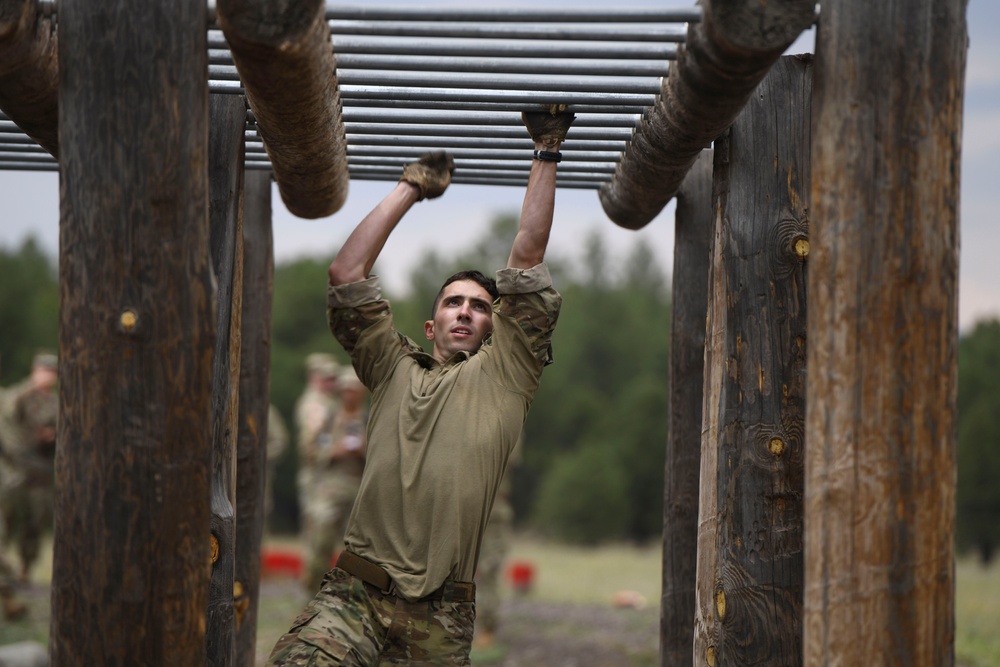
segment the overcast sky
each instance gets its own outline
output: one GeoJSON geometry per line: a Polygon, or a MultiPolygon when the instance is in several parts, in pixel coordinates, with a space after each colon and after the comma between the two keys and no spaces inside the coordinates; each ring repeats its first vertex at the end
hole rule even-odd
{"type": "MultiPolygon", "coordinates": [[[[961,220],[960,324],[965,329],[977,319],[1000,315],[1000,295],[996,256],[1000,248],[1000,225],[996,223],[997,157],[1000,152],[1000,45],[1000,4],[994,0],[973,0],[969,3],[968,18],[971,43],[967,69],[962,165],[961,220]]],[[[522,188],[455,185],[441,199],[418,203],[390,239],[379,261],[379,269],[391,290],[403,289],[410,269],[426,248],[435,247],[446,255],[455,254],[481,235],[495,214],[519,211],[522,188]]],[[[594,230],[602,234],[617,259],[622,259],[638,238],[648,240],[666,270],[672,265],[674,207],[672,203],[640,233],[621,229],[606,219],[595,190],[567,190],[557,193],[556,214],[550,251],[563,257],[579,257],[583,239],[594,230]]],[[[18,246],[29,234],[34,236],[55,256],[58,245],[58,177],[56,173],[0,171],[0,246],[18,246]]],[[[347,204],[333,217],[317,220],[299,220],[286,211],[275,188],[273,200],[275,254],[278,261],[305,255],[328,255],[333,253],[359,219],[393,187],[391,183],[352,181],[347,204]]],[[[693,6],[689,3],[629,0],[626,6],[693,6]]],[[[811,50],[811,31],[790,52],[811,50]]],[[[550,0],[547,6],[562,4],[583,6],[587,1],[550,0]]]]}

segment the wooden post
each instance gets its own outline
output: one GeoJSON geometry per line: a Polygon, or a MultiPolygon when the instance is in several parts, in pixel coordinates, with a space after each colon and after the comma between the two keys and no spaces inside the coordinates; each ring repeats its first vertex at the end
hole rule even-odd
{"type": "Polygon", "coordinates": [[[246,172],[244,219],[244,241],[243,326],[240,383],[239,434],[237,449],[235,597],[237,665],[251,667],[255,664],[256,636],[260,587],[261,542],[263,534],[266,449],[268,422],[271,321],[274,269],[271,218],[271,189],[270,172],[251,170],[246,172]]]}
{"type": "Polygon", "coordinates": [[[55,157],[59,157],[58,134],[58,51],[56,30],[52,17],[43,15],[36,0],[0,0],[0,107],[21,129],[55,157]]]}
{"type": "Polygon", "coordinates": [[[954,665],[954,534],[956,466],[957,304],[958,299],[960,147],[967,39],[966,0],[845,0],[824,5],[817,41],[812,193],[815,249],[810,283],[808,455],[806,485],[805,660],[808,665],[892,665],[922,667],[954,665]]]}
{"type": "Polygon", "coordinates": [[[199,665],[205,662],[205,614],[209,584],[209,502],[212,362],[215,323],[214,294],[209,248],[207,164],[208,107],[205,0],[94,3],[89,0],[59,0],[60,284],[60,411],[56,465],[56,507],[50,650],[53,665],[199,665]]]}
{"type": "Polygon", "coordinates": [[[676,216],[672,294],[670,391],[670,422],[666,453],[664,500],[663,559],[660,629],[660,657],[662,667],[690,667],[694,626],[697,549],[699,477],[704,378],[705,326],[708,298],[709,257],[712,226],[712,150],[707,150],[698,158],[678,191],[676,216]]]}
{"type": "Polygon", "coordinates": [[[779,60],[751,98],[727,135],[716,142],[714,194],[717,224],[710,300],[713,308],[710,389],[705,418],[710,423],[702,449],[713,452],[715,467],[702,473],[716,478],[702,494],[711,533],[703,533],[700,544],[710,550],[698,567],[700,625],[696,630],[694,663],[701,665],[801,664],[803,445],[805,410],[806,312],[806,259],[809,253],[808,213],[811,59],[786,57],[779,60]]]}
{"type": "Polygon", "coordinates": [[[217,286],[217,335],[213,367],[211,520],[212,572],[206,620],[207,665],[217,667],[234,665],[235,656],[234,609],[234,572],[236,481],[236,445],[238,429],[243,281],[243,206],[245,101],[240,95],[210,95],[209,163],[210,221],[210,245],[217,286]]]}

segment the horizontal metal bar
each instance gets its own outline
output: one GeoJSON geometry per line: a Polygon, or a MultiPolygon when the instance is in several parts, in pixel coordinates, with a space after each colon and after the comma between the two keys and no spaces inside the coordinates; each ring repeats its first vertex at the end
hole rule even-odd
{"type": "Polygon", "coordinates": [[[665,77],[668,69],[668,60],[652,62],[638,61],[612,61],[522,58],[485,58],[465,57],[458,59],[452,56],[415,57],[391,55],[365,55],[337,54],[338,79],[344,71],[357,70],[484,73],[497,74],[516,74],[630,77],[665,77]]]}
{"type": "MultiPolygon", "coordinates": [[[[525,127],[519,121],[518,126],[435,125],[427,124],[423,125],[390,123],[363,123],[345,122],[345,128],[350,141],[352,136],[363,135],[438,136],[527,139],[529,135],[525,127]]],[[[567,136],[567,140],[592,141],[629,141],[634,133],[631,128],[602,128],[573,126],[567,136]]]]}
{"type": "Polygon", "coordinates": [[[334,43],[339,35],[359,35],[397,37],[405,37],[517,39],[559,41],[655,42],[684,42],[686,35],[686,25],[661,25],[634,29],[577,27],[564,24],[553,26],[513,26],[468,24],[444,21],[431,23],[406,22],[348,21],[329,21],[334,43]]]}
{"type": "Polygon", "coordinates": [[[34,153],[18,151],[0,151],[0,162],[8,161],[13,162],[24,162],[28,163],[45,162],[56,162],[55,158],[47,153],[34,153]]]}
{"type": "Polygon", "coordinates": [[[701,10],[697,7],[678,9],[624,9],[616,10],[589,8],[574,8],[552,9],[526,8],[472,7],[435,8],[424,6],[375,7],[370,5],[346,6],[335,5],[326,7],[327,20],[405,21],[411,20],[430,21],[523,22],[621,23],[670,23],[697,22],[701,20],[701,10]]]}
{"type": "Polygon", "coordinates": [[[59,165],[54,160],[48,163],[32,162],[17,162],[0,160],[0,170],[5,171],[49,171],[51,172],[58,171],[59,165]]]}
{"type": "Polygon", "coordinates": [[[440,88],[373,86],[340,85],[341,99],[345,100],[368,99],[393,100],[392,104],[399,106],[404,102],[426,101],[497,102],[522,105],[548,105],[556,103],[569,105],[584,104],[599,106],[625,105],[650,106],[656,102],[656,95],[628,93],[565,91],[550,89],[545,91],[531,90],[493,90],[487,91],[440,88]]]}
{"type": "MultiPolygon", "coordinates": [[[[342,112],[344,123],[416,125],[424,124],[449,126],[453,128],[460,125],[499,126],[513,126],[524,128],[520,112],[497,112],[406,109],[345,108],[342,112]]],[[[591,115],[577,116],[571,131],[574,132],[581,128],[634,128],[641,117],[639,114],[611,114],[591,115]]],[[[252,118],[252,114],[248,110],[248,118],[252,118]]]]}
{"type": "MultiPolygon", "coordinates": [[[[471,101],[458,98],[449,100],[431,99],[415,99],[407,100],[405,107],[410,110],[418,109],[431,110],[445,110],[469,112],[491,111],[489,112],[510,111],[516,112],[545,110],[546,103],[538,101],[471,101]]],[[[651,105],[647,104],[610,102],[602,104],[598,103],[568,103],[568,111],[578,114],[644,114],[651,105]]],[[[400,100],[389,97],[373,97],[364,99],[360,98],[345,100],[345,111],[352,107],[379,107],[383,108],[400,107],[400,100]]]]}
{"type": "MultiPolygon", "coordinates": [[[[370,38],[362,36],[338,36],[333,40],[333,49],[338,58],[345,55],[368,55],[418,57],[456,57],[560,59],[615,60],[646,60],[658,62],[676,59],[677,43],[644,42],[634,43],[589,43],[581,44],[563,41],[550,43],[542,42],[465,39],[443,40],[431,40],[412,38],[370,38]]],[[[230,49],[221,31],[208,32],[209,62],[215,64],[232,64],[230,49]]]]}
{"type": "Polygon", "coordinates": [[[44,154],[49,155],[49,153],[32,139],[25,135],[19,137],[16,135],[6,135],[0,142],[0,152],[31,153],[44,154]]]}
{"type": "Polygon", "coordinates": [[[0,120],[0,133],[21,134],[25,132],[12,121],[4,117],[4,119],[0,120]]]}
{"type": "MultiPolygon", "coordinates": [[[[494,171],[508,171],[529,173],[532,161],[486,160],[463,158],[455,162],[464,169],[484,169],[494,171]]],[[[558,169],[559,173],[582,172],[613,174],[616,169],[615,164],[607,162],[578,162],[570,161],[561,163],[558,169]]],[[[389,167],[400,170],[407,164],[412,161],[412,158],[394,157],[352,156],[348,164],[359,166],[374,166],[389,167]]]]}
{"type": "Polygon", "coordinates": [[[513,90],[575,92],[582,93],[656,95],[660,92],[661,86],[659,79],[640,81],[593,77],[547,77],[520,75],[451,73],[439,74],[337,70],[337,79],[342,91],[349,86],[450,89],[468,89],[509,91],[513,90]]]}
{"type": "MultiPolygon", "coordinates": [[[[485,169],[485,170],[469,168],[457,163],[452,176],[471,177],[477,177],[496,176],[501,178],[508,177],[518,177],[527,178],[530,172],[529,168],[522,171],[505,171],[498,173],[493,170],[485,169]]],[[[349,172],[353,175],[361,173],[395,175],[398,179],[401,174],[401,168],[391,166],[349,165],[349,172]]],[[[560,169],[559,176],[565,180],[590,181],[605,181],[610,180],[610,176],[605,173],[577,172],[565,172],[560,169]]]]}
{"type": "MultiPolygon", "coordinates": [[[[448,152],[457,160],[465,158],[482,159],[515,160],[523,160],[528,164],[532,159],[532,151],[516,149],[484,149],[456,148],[448,152]]],[[[412,158],[419,158],[428,151],[408,147],[396,148],[380,146],[367,146],[357,145],[347,147],[348,156],[396,156],[412,158]]],[[[614,151],[565,151],[563,155],[563,161],[595,161],[616,162],[621,159],[621,153],[614,151]]]]}
{"type": "MultiPolygon", "coordinates": [[[[462,148],[507,149],[533,151],[534,143],[529,137],[517,138],[469,137],[387,135],[370,135],[366,134],[352,135],[348,134],[348,145],[384,146],[389,147],[415,147],[428,149],[453,148],[462,148]]],[[[588,141],[572,140],[568,138],[561,148],[562,152],[573,151],[620,151],[625,149],[626,141],[588,141]]]]}
{"type": "Polygon", "coordinates": [[[349,36],[339,36],[332,42],[338,58],[343,54],[363,54],[397,56],[486,57],[507,57],[543,59],[562,58],[601,60],[644,60],[661,61],[676,58],[677,46],[673,43],[596,43],[580,44],[569,42],[546,43],[542,42],[485,40],[432,40],[408,38],[389,39],[349,36]]]}
{"type": "MultiPolygon", "coordinates": [[[[459,185],[467,184],[472,185],[510,186],[524,188],[529,180],[525,177],[492,177],[488,178],[472,177],[459,177],[452,177],[452,183],[459,185]]],[[[595,190],[600,188],[603,183],[595,182],[579,182],[560,180],[557,176],[557,187],[563,189],[584,189],[595,190]]],[[[369,175],[359,175],[356,180],[385,181],[393,181],[398,180],[390,175],[371,174],[369,175]]]]}

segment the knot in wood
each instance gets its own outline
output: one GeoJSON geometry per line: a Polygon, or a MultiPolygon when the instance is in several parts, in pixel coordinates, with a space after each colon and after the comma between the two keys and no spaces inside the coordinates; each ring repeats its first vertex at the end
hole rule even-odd
{"type": "Polygon", "coordinates": [[[715,667],[716,662],[715,657],[715,650],[714,646],[709,646],[706,651],[706,664],[710,667],[715,667]]]}
{"type": "Polygon", "coordinates": [[[769,445],[769,449],[772,454],[776,457],[780,457],[784,451],[785,445],[784,441],[781,438],[775,437],[770,440],[769,445]]]}
{"type": "Polygon", "coordinates": [[[122,330],[126,333],[131,333],[135,328],[138,321],[138,316],[134,310],[126,309],[122,311],[120,318],[120,325],[122,330]]]}
{"type": "Polygon", "coordinates": [[[220,553],[220,549],[219,542],[216,536],[213,534],[210,536],[211,540],[211,561],[213,564],[217,562],[219,558],[220,553]]]}
{"type": "Polygon", "coordinates": [[[726,610],[726,597],[724,591],[720,589],[716,594],[716,608],[719,619],[722,620],[725,618],[726,610]]]}

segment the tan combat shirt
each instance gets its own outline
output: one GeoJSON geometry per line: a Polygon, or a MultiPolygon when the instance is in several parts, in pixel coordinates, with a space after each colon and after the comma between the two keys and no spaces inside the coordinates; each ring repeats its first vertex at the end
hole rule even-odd
{"type": "Polygon", "coordinates": [[[384,567],[395,583],[397,595],[413,601],[438,589],[445,580],[473,581],[482,537],[509,455],[519,436],[544,365],[551,361],[551,339],[562,299],[553,288],[547,267],[543,263],[531,269],[505,269],[496,273],[500,298],[494,303],[493,330],[476,354],[459,353],[443,365],[394,329],[389,304],[382,299],[377,277],[329,289],[329,322],[333,333],[351,356],[357,375],[372,393],[366,466],[347,530],[346,548],[384,567]]]}

